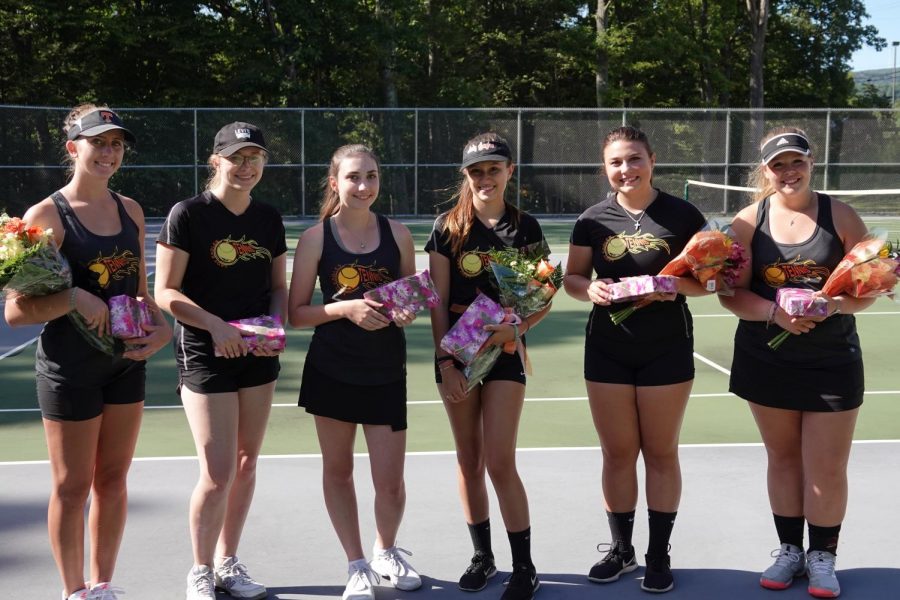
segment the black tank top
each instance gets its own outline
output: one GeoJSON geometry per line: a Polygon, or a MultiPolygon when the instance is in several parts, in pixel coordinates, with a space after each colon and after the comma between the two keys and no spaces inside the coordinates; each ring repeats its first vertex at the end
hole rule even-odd
{"type": "MultiPolygon", "coordinates": [[[[316,326],[306,358],[316,369],[337,380],[358,385],[379,385],[404,379],[406,373],[406,350],[403,330],[392,323],[387,327],[374,331],[367,331],[344,318],[316,326]]],[[[318,269],[318,277],[324,305],[343,300],[361,299],[364,293],[400,277],[400,251],[393,236],[388,218],[376,214],[380,239],[378,247],[366,254],[354,254],[346,251],[336,240],[330,217],[323,221],[323,247],[318,269]]]]}
{"type": "MultiPolygon", "coordinates": [[[[818,211],[815,231],[807,240],[797,244],[781,244],[772,239],[770,227],[769,198],[763,199],[758,208],[756,228],[751,242],[752,262],[751,291],[773,302],[780,287],[788,287],[821,290],[826,280],[845,254],[842,242],[834,226],[832,215],[831,197],[817,193],[818,211]]],[[[809,333],[790,337],[776,352],[767,347],[767,342],[783,330],[776,326],[766,327],[765,322],[740,320],[734,342],[763,360],[799,366],[807,365],[826,366],[845,364],[861,360],[860,346],[853,315],[837,314],[821,322],[809,333]]]]}
{"type": "MultiPolygon", "coordinates": [[[[79,219],[65,197],[58,190],[51,197],[58,211],[65,233],[61,251],[72,268],[73,284],[107,301],[113,296],[124,294],[136,296],[140,280],[142,248],[138,227],[128,214],[118,194],[110,192],[117,206],[121,231],[113,235],[98,235],[89,231],[79,219]]],[[[136,363],[128,359],[110,357],[89,345],[65,315],[46,324],[40,336],[36,357],[36,371],[54,380],[83,383],[87,385],[103,385],[113,373],[136,363]]]]}

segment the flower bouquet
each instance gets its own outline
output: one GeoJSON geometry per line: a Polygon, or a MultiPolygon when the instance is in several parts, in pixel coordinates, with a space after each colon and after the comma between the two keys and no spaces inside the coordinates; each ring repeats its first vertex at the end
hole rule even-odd
{"type": "Polygon", "coordinates": [[[394,321],[394,311],[399,308],[416,313],[426,308],[434,308],[440,304],[440,298],[427,269],[417,274],[396,280],[364,293],[364,298],[380,303],[382,307],[376,310],[394,321]]]}
{"type": "MultiPolygon", "coordinates": [[[[659,272],[659,276],[692,276],[711,292],[715,292],[721,295],[732,295],[738,277],[746,262],[745,251],[742,245],[726,232],[721,230],[705,229],[694,234],[679,255],[674,258],[659,272]]],[[[632,305],[618,311],[611,312],[610,317],[617,326],[637,310],[653,301],[643,298],[632,305]]]]}
{"type": "MultiPolygon", "coordinates": [[[[72,288],[72,273],[69,264],[56,247],[52,230],[33,226],[29,227],[19,218],[12,218],[4,213],[0,215],[0,290],[24,296],[43,296],[72,288]]],[[[110,335],[100,335],[88,325],[80,313],[73,310],[67,314],[69,320],[91,346],[110,355],[121,353],[122,345],[110,335]]]]}
{"type": "MultiPolygon", "coordinates": [[[[489,251],[490,263],[503,312],[493,314],[493,324],[504,322],[518,324],[523,319],[546,308],[562,285],[563,271],[561,264],[554,266],[547,260],[550,252],[545,240],[520,248],[507,248],[489,251]]],[[[502,348],[498,346],[481,347],[490,336],[490,332],[482,332],[488,335],[474,349],[470,362],[462,361],[467,365],[464,371],[470,391],[491,370],[503,351],[511,354],[518,351],[525,372],[530,374],[530,364],[524,348],[519,340],[505,344],[502,348]]]]}
{"type": "MultiPolygon", "coordinates": [[[[279,352],[285,349],[286,337],[281,318],[277,315],[262,315],[262,316],[230,321],[228,323],[240,330],[243,339],[247,344],[249,352],[260,350],[279,352]]],[[[216,350],[215,356],[224,356],[216,350]]]]}
{"type": "MultiPolygon", "coordinates": [[[[900,248],[886,239],[886,233],[877,232],[868,236],[857,244],[846,254],[826,281],[822,288],[822,295],[832,297],[843,294],[858,298],[866,298],[892,294],[900,276],[900,248]]],[[[767,343],[774,351],[792,334],[784,330],[767,343]]]]}

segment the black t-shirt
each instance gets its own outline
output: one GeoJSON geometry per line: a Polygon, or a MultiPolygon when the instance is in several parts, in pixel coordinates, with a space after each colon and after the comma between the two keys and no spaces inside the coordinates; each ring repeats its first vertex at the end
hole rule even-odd
{"type": "Polygon", "coordinates": [[[536,219],[524,212],[519,212],[518,226],[511,219],[508,210],[493,228],[489,228],[476,218],[473,223],[468,237],[460,253],[453,253],[448,235],[444,229],[447,213],[440,215],[436,220],[431,235],[425,246],[425,252],[435,251],[449,259],[451,265],[450,276],[449,304],[467,305],[474,301],[480,291],[497,302],[498,294],[489,265],[488,250],[509,247],[519,248],[544,241],[543,233],[536,219]]]}
{"type": "MultiPolygon", "coordinates": [[[[778,288],[787,287],[821,290],[829,276],[845,254],[842,242],[833,222],[830,196],[817,193],[818,207],[816,228],[810,238],[798,244],[780,244],[771,238],[768,197],[761,201],[757,213],[757,223],[751,243],[752,273],[750,288],[754,293],[774,302],[778,288]]],[[[734,343],[761,360],[776,364],[795,366],[837,366],[863,360],[853,315],[837,314],[824,320],[808,333],[789,337],[777,352],[771,350],[766,344],[783,330],[775,325],[767,328],[765,322],[740,320],[734,343]]]]}
{"type": "MultiPolygon", "coordinates": [[[[706,219],[696,206],[659,190],[657,197],[649,206],[640,219],[640,227],[635,229],[635,221],[616,200],[614,194],[586,210],[576,222],[570,240],[573,245],[590,247],[592,251],[592,265],[597,278],[617,281],[624,277],[642,275],[655,275],[683,250],[690,238],[705,225],[706,219]]],[[[609,313],[627,307],[630,303],[614,303],[607,307],[594,305],[588,327],[589,336],[609,337],[614,340],[645,341],[669,337],[691,335],[691,323],[684,296],[678,295],[673,302],[654,302],[638,310],[620,325],[613,325],[609,313]]]]}
{"type": "MultiPolygon", "coordinates": [[[[253,200],[242,214],[237,215],[228,210],[211,192],[205,191],[199,195],[185,200],[173,206],[157,238],[157,242],[170,245],[186,252],[190,255],[180,290],[201,308],[227,321],[264,315],[270,312],[272,277],[272,261],[287,251],[284,226],[280,215],[273,207],[253,200]]],[[[185,344],[194,340],[204,347],[198,351],[211,351],[208,346],[212,339],[207,331],[184,325],[185,344]]]]}

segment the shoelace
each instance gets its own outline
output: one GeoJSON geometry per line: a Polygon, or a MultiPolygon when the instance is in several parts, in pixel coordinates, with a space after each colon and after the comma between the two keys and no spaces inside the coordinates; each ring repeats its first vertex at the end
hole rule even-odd
{"type": "Polygon", "coordinates": [[[107,584],[104,587],[92,589],[86,597],[89,600],[118,600],[118,595],[123,595],[125,594],[124,590],[107,584]]]}
{"type": "Polygon", "coordinates": [[[486,566],[489,560],[487,556],[483,554],[478,553],[473,556],[470,564],[467,568],[465,572],[468,574],[479,572],[483,572],[486,570],[486,566]]]}
{"type": "Polygon", "coordinates": [[[200,573],[194,574],[191,583],[196,591],[201,594],[212,595],[214,598],[214,577],[211,571],[208,573],[200,573]]]}
{"type": "Polygon", "coordinates": [[[411,552],[403,548],[396,546],[385,550],[383,557],[388,561],[391,567],[391,572],[394,573],[401,574],[409,571],[409,565],[399,553],[402,552],[409,556],[413,556],[411,552]]]}
{"type": "Polygon", "coordinates": [[[377,573],[366,567],[360,567],[353,570],[350,575],[350,579],[348,582],[348,586],[355,590],[359,590],[364,589],[373,585],[373,578],[376,583],[380,583],[381,579],[377,573]]]}
{"type": "Polygon", "coordinates": [[[801,553],[795,552],[781,548],[773,550],[770,554],[770,556],[776,559],[775,564],[779,566],[792,567],[791,563],[799,563],[801,559],[801,553]]]}
{"type": "Polygon", "coordinates": [[[620,549],[617,543],[607,542],[602,542],[596,546],[598,553],[605,553],[604,557],[602,561],[608,560],[615,556],[624,557],[623,549],[620,549]]]}
{"type": "Polygon", "coordinates": [[[808,570],[817,575],[827,575],[829,576],[833,574],[835,568],[835,564],[833,560],[822,555],[817,555],[813,560],[808,561],[808,570]]]}
{"type": "Polygon", "coordinates": [[[240,582],[244,584],[254,584],[257,582],[248,575],[247,568],[242,562],[236,561],[227,566],[223,565],[220,569],[225,572],[228,576],[236,578],[240,582]]]}

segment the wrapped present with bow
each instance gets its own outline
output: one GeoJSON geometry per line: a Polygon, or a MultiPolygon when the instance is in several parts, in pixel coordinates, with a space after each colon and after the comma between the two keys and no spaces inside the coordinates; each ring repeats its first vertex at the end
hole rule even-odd
{"type": "Polygon", "coordinates": [[[381,307],[376,310],[394,321],[396,309],[405,309],[413,313],[417,313],[427,308],[429,309],[437,307],[440,303],[440,298],[427,269],[420,273],[393,281],[364,293],[364,298],[380,303],[381,307]]]}
{"type": "Polygon", "coordinates": [[[816,295],[815,291],[809,289],[786,287],[784,288],[779,288],[776,293],[776,301],[779,307],[790,316],[798,316],[826,317],[828,313],[828,306],[827,299],[816,295]]]}
{"type": "MultiPolygon", "coordinates": [[[[286,337],[281,318],[277,315],[262,315],[262,316],[230,321],[228,323],[239,330],[251,353],[258,350],[273,352],[280,352],[285,349],[286,337]]],[[[223,356],[217,350],[215,356],[223,356]]]]}
{"type": "Polygon", "coordinates": [[[677,292],[677,279],[672,276],[663,276],[641,275],[630,277],[624,277],[618,282],[607,286],[611,302],[623,302],[637,300],[656,293],[671,294],[677,292]]]}
{"type": "Polygon", "coordinates": [[[486,325],[503,323],[506,312],[502,306],[483,294],[479,294],[476,298],[467,308],[454,325],[449,329],[440,342],[440,347],[466,366],[473,362],[492,333],[483,329],[486,325]]]}

